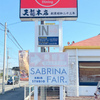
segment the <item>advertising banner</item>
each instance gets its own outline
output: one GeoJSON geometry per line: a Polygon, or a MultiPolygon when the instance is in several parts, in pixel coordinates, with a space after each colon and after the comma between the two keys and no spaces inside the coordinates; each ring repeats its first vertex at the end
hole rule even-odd
{"type": "Polygon", "coordinates": [[[25,21],[29,20],[33,21],[34,20],[49,20],[47,21],[52,20],[61,20],[59,19],[66,20],[76,20],[78,16],[77,4],[77,0],[20,0],[20,16],[21,20],[25,21]]]}
{"type": "Polygon", "coordinates": [[[42,46],[43,48],[43,46],[48,47],[52,47],[59,46],[59,25],[39,25],[38,28],[38,46],[42,46]]]}
{"type": "Polygon", "coordinates": [[[20,80],[23,81],[28,81],[29,79],[29,51],[27,50],[21,50],[23,51],[19,51],[19,62],[20,76],[20,80]]]}
{"type": "Polygon", "coordinates": [[[68,85],[68,54],[66,53],[30,53],[29,56],[29,84],[32,85],[68,85]]]}

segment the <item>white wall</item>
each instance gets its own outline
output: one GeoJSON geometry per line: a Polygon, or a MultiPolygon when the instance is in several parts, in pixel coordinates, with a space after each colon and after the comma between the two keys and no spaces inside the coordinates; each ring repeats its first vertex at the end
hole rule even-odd
{"type": "MultiPolygon", "coordinates": [[[[69,50],[64,51],[68,53],[69,57],[69,73],[70,71],[69,75],[69,79],[70,79],[74,80],[72,81],[69,80],[69,84],[70,84],[68,89],[67,87],[68,95],[69,96],[77,96],[76,90],[77,91],[79,88],[79,95],[82,96],[93,96],[95,91],[96,91],[96,86],[81,86],[77,87],[77,83],[76,78],[77,80],[77,74],[76,74],[78,71],[78,67],[79,67],[77,63],[79,62],[77,61],[100,61],[100,49],[77,49],[77,53],[76,54],[76,49],[67,49],[69,50]],[[73,69],[71,63],[74,62],[73,69]],[[76,59],[78,56],[78,60],[76,59]]],[[[79,81],[78,82],[79,84],[79,81]]]]}
{"type": "Polygon", "coordinates": [[[82,96],[93,96],[97,88],[96,86],[79,86],[79,95],[82,96]]]}
{"type": "Polygon", "coordinates": [[[78,56],[100,56],[100,50],[98,49],[79,49],[78,52],[78,56]]]}

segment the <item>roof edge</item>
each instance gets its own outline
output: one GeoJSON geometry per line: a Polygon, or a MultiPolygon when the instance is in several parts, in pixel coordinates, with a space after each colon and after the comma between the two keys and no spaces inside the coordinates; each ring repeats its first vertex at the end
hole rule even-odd
{"type": "Polygon", "coordinates": [[[64,46],[63,52],[65,52],[66,49],[100,49],[100,46],[64,46]]]}

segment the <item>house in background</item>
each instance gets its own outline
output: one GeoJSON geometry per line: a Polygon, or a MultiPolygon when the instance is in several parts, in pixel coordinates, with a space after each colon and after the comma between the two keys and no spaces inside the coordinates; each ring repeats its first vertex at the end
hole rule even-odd
{"type": "MultiPolygon", "coordinates": [[[[18,76],[19,74],[19,67],[15,67],[11,68],[8,68],[8,76],[14,76],[12,75],[18,76]]],[[[5,68],[5,75],[7,75],[7,68],[5,68]]],[[[4,70],[0,69],[0,73],[3,73],[3,71],[4,70]]]]}
{"type": "MultiPolygon", "coordinates": [[[[12,68],[8,68],[8,76],[12,76],[13,73],[12,68]]],[[[7,67],[5,70],[5,75],[7,75],[7,67]]]]}
{"type": "Polygon", "coordinates": [[[12,69],[14,77],[15,76],[19,76],[19,67],[14,67],[12,69]]]}
{"type": "Polygon", "coordinates": [[[72,45],[64,46],[64,52],[67,52],[69,56],[69,85],[66,89],[67,91],[67,95],[70,96],[91,96],[91,95],[93,96],[95,91],[96,91],[97,82],[100,81],[100,34],[96,36],[79,42],[71,44],[72,45]]]}

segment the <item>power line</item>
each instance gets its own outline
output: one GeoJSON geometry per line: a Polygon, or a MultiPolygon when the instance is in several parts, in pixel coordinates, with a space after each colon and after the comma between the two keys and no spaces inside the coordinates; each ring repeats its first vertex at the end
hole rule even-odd
{"type": "Polygon", "coordinates": [[[77,21],[75,22],[81,23],[93,25],[98,26],[100,26],[100,24],[91,23],[79,21],[77,21]]]}
{"type": "Polygon", "coordinates": [[[0,25],[3,25],[1,26],[5,27],[5,24],[4,26],[1,22],[0,25]]]}
{"type": "MultiPolygon", "coordinates": [[[[17,48],[19,46],[23,51],[23,49],[20,45],[15,38],[11,33],[7,27],[8,30],[7,30],[15,41],[18,45],[17,48]]],[[[100,24],[89,23],[87,22],[77,21],[75,22],[86,24],[95,25],[96,26],[100,26],[100,24]]],[[[16,23],[8,24],[8,26],[20,23],[22,22],[14,22],[16,23]]],[[[7,37],[11,39],[11,42],[12,40],[15,45],[15,43],[14,42],[9,36],[7,37]]],[[[1,22],[0,25],[3,25],[1,26],[5,27],[5,24],[4,26],[1,22]]],[[[1,29],[0,30],[4,31],[5,30],[1,29]]]]}
{"type": "Polygon", "coordinates": [[[2,29],[0,29],[1,31],[5,31],[2,29]]]}
{"type": "Polygon", "coordinates": [[[23,50],[23,49],[15,38],[11,33],[9,30],[8,31],[12,37],[21,49],[23,50]]]}
{"type": "MultiPolygon", "coordinates": [[[[15,38],[11,33],[7,27],[7,32],[9,32],[13,39],[14,39],[14,41],[8,36],[8,33],[7,35],[8,37],[18,48],[20,47],[23,50],[23,49],[15,38]],[[16,45],[15,42],[18,44],[16,45]],[[14,42],[14,41],[16,41],[14,42]],[[18,45],[18,46],[17,46],[18,45]],[[19,46],[19,47],[18,46],[19,46]]],[[[8,25],[13,25],[13,24],[17,24],[22,22],[16,22],[16,23],[13,23],[8,25]]],[[[5,28],[5,25],[2,24],[1,22],[0,25],[2,25],[5,28]]],[[[3,29],[0,29],[0,30],[5,31],[3,29]]]]}
{"type": "Polygon", "coordinates": [[[20,23],[22,22],[16,22],[14,23],[8,24],[8,26],[20,23]]]}
{"type": "MultiPolygon", "coordinates": [[[[100,26],[100,24],[91,23],[87,22],[77,21],[75,22],[81,23],[93,25],[98,26],[100,26]]],[[[22,22],[16,22],[14,23],[8,24],[8,26],[20,23],[22,22]]],[[[2,25],[4,26],[3,23],[2,25]]]]}
{"type": "Polygon", "coordinates": [[[7,33],[8,38],[15,44],[18,49],[20,49],[15,43],[8,35],[7,33]]]}

